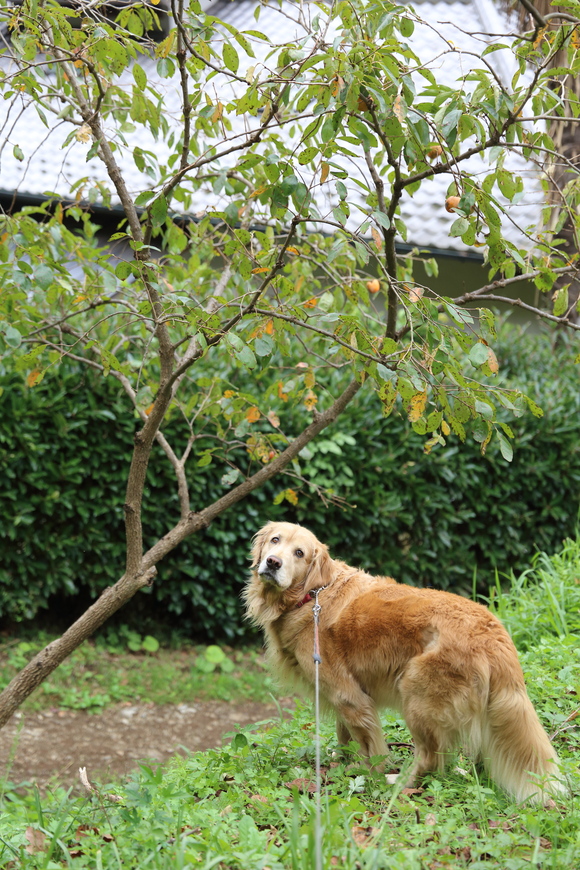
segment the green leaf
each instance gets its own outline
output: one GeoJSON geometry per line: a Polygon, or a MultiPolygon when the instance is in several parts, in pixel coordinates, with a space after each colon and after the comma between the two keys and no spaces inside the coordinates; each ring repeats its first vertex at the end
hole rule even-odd
{"type": "Polygon", "coordinates": [[[117,264],[115,270],[115,274],[120,280],[124,280],[129,277],[132,272],[131,263],[126,261],[122,261],[117,264]]]}
{"type": "Polygon", "coordinates": [[[160,196],[150,205],[150,213],[154,227],[160,227],[165,221],[167,217],[167,202],[164,196],[160,196]]]}
{"type": "Polygon", "coordinates": [[[449,230],[449,235],[452,237],[461,237],[470,229],[470,225],[468,219],[464,217],[458,217],[452,224],[449,230]]]}
{"type": "Polygon", "coordinates": [[[34,276],[35,282],[44,290],[48,290],[54,279],[54,273],[49,267],[43,264],[39,266],[35,269],[34,276]]]}
{"type": "Polygon", "coordinates": [[[19,347],[22,342],[22,334],[15,328],[7,323],[0,323],[0,329],[3,333],[6,342],[10,347],[15,348],[19,347]]]}
{"type": "Polygon", "coordinates": [[[391,225],[388,216],[383,212],[377,210],[372,212],[372,216],[375,221],[382,227],[387,230],[389,229],[391,225]]]}
{"type": "Polygon", "coordinates": [[[507,439],[501,432],[497,431],[496,433],[499,441],[500,450],[503,457],[507,462],[511,462],[513,458],[513,448],[511,444],[507,439]]]}
{"type": "Polygon", "coordinates": [[[415,27],[414,22],[410,19],[405,17],[400,19],[399,28],[400,32],[403,37],[407,38],[411,37],[414,31],[415,27]]]}
{"type": "Polygon", "coordinates": [[[215,664],[220,664],[225,660],[226,656],[222,649],[216,645],[211,645],[206,648],[205,653],[205,658],[209,661],[215,664]]]}
{"type": "Polygon", "coordinates": [[[255,368],[257,364],[256,358],[251,348],[246,344],[240,351],[235,354],[237,358],[246,368],[251,369],[255,368]]]}
{"type": "Polygon", "coordinates": [[[13,148],[13,156],[19,161],[23,161],[25,156],[21,148],[17,143],[13,148]]]}
{"type": "Polygon", "coordinates": [[[309,146],[302,151],[298,156],[298,162],[303,165],[312,161],[317,155],[319,150],[317,146],[309,146]]]}
{"type": "Polygon", "coordinates": [[[159,641],[154,637],[150,635],[146,635],[143,639],[141,646],[143,650],[151,653],[155,653],[159,650],[160,646],[159,641]]]}
{"type": "Polygon", "coordinates": [[[237,74],[239,66],[239,57],[235,48],[229,43],[225,43],[222,50],[222,57],[226,68],[237,74]]]}
{"type": "Polygon", "coordinates": [[[475,367],[479,367],[488,361],[488,347],[482,342],[476,342],[471,349],[468,355],[471,362],[475,367]]]}
{"type": "Polygon", "coordinates": [[[145,72],[141,66],[137,63],[134,63],[132,70],[134,79],[138,87],[142,90],[146,89],[147,81],[147,76],[145,72]]]}
{"type": "Polygon", "coordinates": [[[559,317],[564,315],[568,309],[569,304],[568,297],[568,290],[570,285],[569,284],[558,289],[554,294],[554,301],[553,312],[554,316],[559,317]]]}
{"type": "Polygon", "coordinates": [[[269,355],[274,349],[274,344],[271,338],[267,335],[263,335],[262,337],[258,337],[255,341],[253,347],[256,354],[261,357],[269,355]]]}

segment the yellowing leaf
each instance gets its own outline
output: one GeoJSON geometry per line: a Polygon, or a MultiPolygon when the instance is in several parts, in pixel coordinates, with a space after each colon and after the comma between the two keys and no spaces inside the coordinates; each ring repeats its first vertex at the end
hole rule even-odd
{"type": "Polygon", "coordinates": [[[26,378],[26,382],[28,387],[34,387],[42,378],[42,374],[39,370],[35,369],[28,374],[26,378]]]}
{"type": "Polygon", "coordinates": [[[283,386],[282,381],[278,382],[278,396],[282,401],[287,402],[288,400],[288,394],[283,392],[283,386]]]}
{"type": "Polygon", "coordinates": [[[546,31],[547,27],[543,27],[539,29],[539,30],[534,41],[533,46],[534,48],[538,48],[538,47],[542,40],[546,31]]]}
{"type": "Polygon", "coordinates": [[[258,196],[265,192],[268,188],[270,186],[265,184],[263,185],[262,185],[256,189],[251,193],[250,192],[249,198],[253,198],[258,196]]]}
{"type": "Polygon", "coordinates": [[[144,412],[146,416],[149,416],[153,410],[154,404],[152,403],[146,408],[144,412]]]}
{"type": "Polygon", "coordinates": [[[230,398],[234,396],[235,395],[235,391],[233,390],[226,390],[224,393],[224,397],[226,398],[230,398]]]}
{"type": "Polygon", "coordinates": [[[313,371],[307,371],[304,376],[304,384],[308,389],[312,389],[315,383],[315,376],[313,371]]]}
{"type": "Polygon", "coordinates": [[[268,267],[259,267],[252,270],[252,274],[257,274],[266,272],[270,271],[268,267]]]}
{"type": "Polygon", "coordinates": [[[211,119],[214,123],[221,119],[223,112],[223,105],[219,100],[212,115],[211,119]]]}
{"type": "Polygon", "coordinates": [[[318,301],[316,297],[311,297],[311,298],[304,302],[304,307],[308,309],[312,309],[312,308],[316,307],[318,301]]]}
{"type": "Polygon", "coordinates": [[[398,95],[395,99],[393,105],[393,112],[399,121],[401,122],[405,119],[406,113],[406,106],[403,99],[401,95],[398,95]]]}
{"type": "Polygon", "coordinates": [[[255,422],[260,419],[261,414],[257,407],[251,407],[247,412],[245,416],[250,423],[255,422]]]}
{"type": "Polygon", "coordinates": [[[450,434],[451,430],[449,424],[444,419],[441,424],[441,430],[443,434],[443,435],[447,436],[450,434]]]}
{"type": "Polygon", "coordinates": [[[266,334],[271,335],[274,333],[274,324],[272,319],[271,319],[269,320],[268,320],[265,326],[264,331],[266,334]]]}
{"type": "Polygon", "coordinates": [[[419,301],[422,297],[424,292],[423,288],[415,285],[409,288],[409,301],[414,303],[419,301]]]}
{"type": "Polygon", "coordinates": [[[321,167],[321,171],[320,182],[322,185],[327,180],[329,173],[329,171],[330,167],[328,163],[324,162],[323,162],[321,167]]]}
{"type": "Polygon", "coordinates": [[[272,410],[270,410],[267,415],[267,419],[274,428],[279,428],[280,424],[280,420],[276,413],[272,410]]]}
{"type": "Polygon", "coordinates": [[[340,90],[344,87],[344,79],[338,74],[334,77],[331,92],[332,96],[335,97],[339,94],[340,90]]]}
{"type": "Polygon", "coordinates": [[[410,422],[415,422],[420,419],[426,406],[427,400],[427,392],[420,392],[412,396],[409,403],[408,418],[410,422]]]}
{"type": "Polygon", "coordinates": [[[305,407],[310,411],[314,410],[318,400],[316,394],[312,390],[308,390],[305,397],[304,402],[305,407]]]}
{"type": "Polygon", "coordinates": [[[287,501],[294,505],[298,505],[298,496],[296,492],[292,489],[287,489],[285,492],[285,497],[287,501]]]}
{"type": "Polygon", "coordinates": [[[371,229],[371,233],[376,246],[379,251],[381,251],[383,247],[383,239],[381,235],[377,229],[373,226],[371,229]]]}
{"type": "Polygon", "coordinates": [[[499,370],[499,366],[497,358],[495,352],[489,347],[487,348],[488,354],[488,359],[487,363],[490,370],[493,374],[497,373],[499,370]]]}
{"type": "Polygon", "coordinates": [[[86,295],[80,294],[73,299],[73,304],[77,304],[87,299],[88,298],[86,295]]]}
{"type": "Polygon", "coordinates": [[[299,250],[292,246],[288,246],[286,249],[287,252],[292,253],[299,255],[299,250]]]}
{"type": "Polygon", "coordinates": [[[167,38],[160,43],[155,50],[156,57],[161,58],[167,58],[172,51],[175,39],[176,31],[172,30],[167,38]]]}

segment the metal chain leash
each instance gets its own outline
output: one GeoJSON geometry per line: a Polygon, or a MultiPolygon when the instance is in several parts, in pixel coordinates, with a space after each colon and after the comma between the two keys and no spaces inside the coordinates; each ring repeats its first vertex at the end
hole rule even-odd
{"type": "Polygon", "coordinates": [[[321,606],[318,601],[318,595],[325,587],[321,587],[315,591],[315,603],[313,607],[314,629],[314,643],[313,658],[315,666],[315,760],[316,780],[315,803],[315,870],[322,870],[322,840],[321,805],[320,723],[319,684],[319,666],[322,661],[320,654],[319,639],[319,617],[321,606]]]}

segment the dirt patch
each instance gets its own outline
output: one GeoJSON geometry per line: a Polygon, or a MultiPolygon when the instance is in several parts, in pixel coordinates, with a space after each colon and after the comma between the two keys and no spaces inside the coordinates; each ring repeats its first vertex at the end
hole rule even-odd
{"type": "Polygon", "coordinates": [[[135,706],[130,705],[118,706],[93,715],[84,711],[54,710],[38,713],[16,713],[0,733],[0,773],[14,783],[37,783],[42,790],[50,782],[78,786],[78,767],[86,767],[91,778],[103,783],[129,773],[141,761],[160,763],[179,752],[204,750],[221,745],[227,732],[234,732],[238,727],[278,718],[276,705],[255,703],[200,702],[193,705],[161,706],[152,704],[135,706]]]}

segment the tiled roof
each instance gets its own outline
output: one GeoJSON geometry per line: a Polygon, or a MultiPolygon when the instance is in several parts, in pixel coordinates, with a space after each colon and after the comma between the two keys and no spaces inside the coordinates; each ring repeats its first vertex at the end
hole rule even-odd
{"type": "MultiPolygon", "coordinates": [[[[84,199],[98,180],[110,186],[104,167],[98,159],[85,160],[89,145],[75,139],[63,148],[62,144],[73,128],[71,124],[47,111],[42,119],[34,107],[18,100],[0,101],[0,190],[36,195],[52,192],[63,198],[71,198],[71,185],[83,176],[87,179],[83,189],[84,199]],[[24,154],[24,160],[18,161],[12,152],[17,143],[24,154]]],[[[480,54],[486,43],[484,38],[468,34],[501,33],[506,28],[491,0],[436,0],[432,2],[416,2],[413,7],[420,19],[409,42],[416,54],[429,63],[439,81],[454,87],[459,77],[475,66],[481,66],[480,54]],[[451,50],[451,46],[461,46],[461,51],[451,50]]],[[[406,195],[400,207],[408,228],[408,242],[423,247],[464,252],[468,250],[461,240],[449,237],[448,230],[455,217],[443,208],[450,177],[438,176],[423,185],[414,196],[406,195]]],[[[262,6],[258,22],[254,16],[255,0],[217,0],[207,11],[241,30],[260,29],[278,46],[300,35],[296,24],[277,3],[262,6]]],[[[117,155],[130,190],[136,192],[150,186],[150,178],[138,171],[131,155],[134,145],[153,151],[162,163],[167,150],[165,144],[140,130],[125,133],[126,146],[117,139],[119,149],[117,155]]],[[[510,216],[521,226],[538,224],[541,205],[541,193],[535,178],[531,176],[526,183],[526,197],[516,206],[510,206],[505,233],[519,244],[524,244],[521,235],[510,223],[510,216]]],[[[161,79],[160,87],[165,89],[163,114],[177,130],[181,125],[179,95],[176,82],[161,79]]],[[[489,56],[496,72],[504,81],[509,81],[513,72],[510,52],[498,51],[489,56]]],[[[194,211],[219,207],[219,201],[211,191],[200,192],[194,211]]],[[[252,65],[265,62],[272,45],[256,43],[255,50],[261,45],[262,55],[250,61],[252,65]]],[[[465,167],[474,172],[484,171],[486,165],[478,155],[465,167]]],[[[509,155],[505,165],[525,171],[525,166],[515,155],[509,155]]],[[[366,172],[366,167],[348,164],[350,176],[366,172]]],[[[151,77],[155,76],[155,64],[139,59],[151,77]]],[[[211,83],[212,90],[230,86],[217,77],[211,83]]],[[[125,75],[126,84],[134,82],[128,70],[125,75]]],[[[357,187],[351,187],[355,200],[357,187]]],[[[327,208],[333,204],[330,197],[327,208]]]]}

